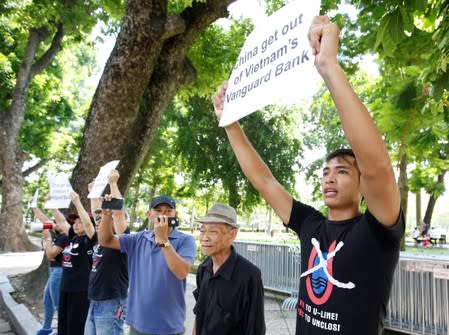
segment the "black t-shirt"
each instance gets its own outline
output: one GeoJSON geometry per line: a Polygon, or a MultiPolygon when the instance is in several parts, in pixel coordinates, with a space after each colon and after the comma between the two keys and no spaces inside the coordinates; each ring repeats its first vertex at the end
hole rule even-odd
{"type": "MultiPolygon", "coordinates": [[[[60,247],[62,249],[64,249],[70,243],[69,238],[66,234],[56,234],[53,239],[52,241],[52,245],[60,247]]],[[[61,267],[63,258],[62,251],[55,258],[50,260],[50,267],[61,267]]]]}
{"type": "Polygon", "coordinates": [[[196,279],[198,287],[192,292],[197,302],[194,308],[194,312],[196,316],[196,335],[265,335],[264,308],[264,293],[260,270],[253,264],[235,252],[233,247],[230,256],[214,275],[212,269],[212,261],[209,257],[199,266],[196,279]]]}
{"type": "Polygon", "coordinates": [[[384,227],[368,212],[352,219],[341,221],[330,221],[312,207],[294,201],[291,217],[288,227],[298,233],[301,243],[301,274],[297,312],[297,323],[296,334],[307,335],[335,334],[354,335],[376,335],[381,334],[395,268],[399,259],[400,242],[406,226],[401,213],[397,223],[391,228],[384,227]]]}
{"type": "Polygon", "coordinates": [[[80,236],[74,235],[71,228],[69,232],[69,237],[73,236],[68,246],[66,246],[62,253],[63,257],[62,265],[63,269],[63,273],[61,283],[61,290],[67,292],[87,292],[92,259],[93,247],[97,241],[96,234],[90,240],[87,235],[80,236]]]}
{"type": "MultiPolygon", "coordinates": [[[[128,283],[127,255],[118,250],[102,247],[98,243],[94,246],[92,258],[93,260],[92,267],[89,279],[89,300],[103,300],[127,297],[128,283]]],[[[126,229],[124,233],[129,234],[129,229],[126,229]]]]}

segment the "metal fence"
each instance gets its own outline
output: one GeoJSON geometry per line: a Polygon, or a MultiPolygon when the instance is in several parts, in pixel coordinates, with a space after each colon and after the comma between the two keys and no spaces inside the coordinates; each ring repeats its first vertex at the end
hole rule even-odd
{"type": "MultiPolygon", "coordinates": [[[[405,253],[401,253],[400,260],[395,273],[390,300],[385,320],[385,328],[411,334],[434,335],[449,335],[449,257],[432,257],[418,256],[405,253]]],[[[287,309],[294,309],[296,305],[300,274],[300,250],[299,245],[275,244],[235,241],[234,246],[237,252],[252,262],[261,269],[264,288],[291,295],[283,302],[283,307],[287,309]]]]}

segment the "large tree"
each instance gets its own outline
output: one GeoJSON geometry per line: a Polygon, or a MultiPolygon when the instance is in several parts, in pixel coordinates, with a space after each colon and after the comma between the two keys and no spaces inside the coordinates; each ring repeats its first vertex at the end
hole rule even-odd
{"type": "Polygon", "coordinates": [[[110,160],[117,159],[121,161],[119,168],[121,173],[120,187],[125,193],[149,150],[162,116],[169,103],[178,91],[192,84],[196,80],[197,72],[188,57],[188,52],[195,40],[210,24],[219,18],[228,16],[227,6],[235,0],[210,0],[199,2],[187,3],[180,1],[174,6],[160,0],[129,0],[117,40],[114,48],[108,60],[93,99],[86,122],[82,147],[77,164],[73,172],[72,179],[73,186],[82,196],[86,194],[86,186],[98,171],[99,167],[110,160]]]}
{"type": "Polygon", "coordinates": [[[64,102],[56,99],[50,105],[43,92],[44,90],[33,89],[33,85],[39,86],[46,82],[51,85],[52,80],[42,77],[45,70],[51,66],[56,56],[63,46],[63,38],[77,36],[87,28],[92,27],[92,23],[85,19],[76,24],[74,18],[87,14],[86,9],[69,1],[61,2],[56,4],[44,1],[38,4],[7,1],[0,6],[0,25],[2,42],[0,55],[3,65],[1,70],[2,74],[0,100],[0,122],[1,126],[0,137],[0,165],[2,181],[2,200],[0,218],[0,250],[13,251],[33,248],[26,235],[22,217],[22,196],[23,176],[22,171],[23,165],[30,153],[25,152],[20,142],[20,133],[29,103],[38,105],[45,99],[52,115],[51,107],[61,113],[64,102]],[[29,91],[36,93],[30,96],[29,91]]]}

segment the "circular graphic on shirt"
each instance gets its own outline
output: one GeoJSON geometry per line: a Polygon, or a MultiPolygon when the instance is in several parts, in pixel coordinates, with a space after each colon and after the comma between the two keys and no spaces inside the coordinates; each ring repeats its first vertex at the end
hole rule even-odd
{"type": "Polygon", "coordinates": [[[327,259],[328,254],[334,251],[336,246],[336,241],[334,241],[327,252],[321,252],[322,258],[317,252],[316,248],[312,247],[312,250],[310,254],[308,265],[308,270],[316,268],[312,273],[307,276],[306,281],[306,287],[308,295],[312,302],[317,305],[321,305],[327,302],[333,290],[333,285],[331,281],[329,281],[328,276],[324,270],[325,267],[328,273],[331,277],[333,274],[333,258],[327,259]]]}

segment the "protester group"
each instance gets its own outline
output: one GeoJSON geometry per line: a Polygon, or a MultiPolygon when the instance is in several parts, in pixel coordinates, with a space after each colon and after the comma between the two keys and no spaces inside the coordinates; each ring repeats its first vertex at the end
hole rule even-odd
{"type": "MultiPolygon", "coordinates": [[[[367,110],[353,90],[337,60],[339,29],[326,17],[314,17],[309,30],[309,39],[316,67],[332,95],[350,149],[344,148],[331,152],[326,158],[322,176],[321,187],[327,215],[293,198],[278,181],[247,139],[238,121],[224,127],[231,146],[243,172],[254,187],[287,227],[296,232],[301,242],[301,274],[298,298],[296,334],[359,334],[376,335],[381,333],[395,268],[398,262],[400,243],[405,228],[395,176],[385,144],[367,110]],[[360,212],[361,202],[365,203],[366,212],[360,212]]],[[[57,335],[123,334],[125,321],[131,334],[168,335],[185,333],[186,305],[185,301],[186,279],[195,260],[196,246],[193,236],[177,230],[177,201],[169,195],[160,195],[152,199],[147,209],[148,230],[130,234],[123,197],[118,187],[119,172],[112,168],[108,175],[109,191],[100,197],[90,199],[90,209],[86,210],[76,191],[69,194],[77,213],[66,217],[57,209],[51,209],[54,222],[52,233],[46,228],[42,233],[45,252],[50,261],[49,275],[44,294],[45,316],[43,326],[38,335],[52,334],[52,317],[57,310],[57,335]]],[[[193,335],[263,335],[266,331],[264,315],[264,289],[260,269],[236,252],[232,244],[239,230],[236,210],[228,205],[216,202],[203,216],[196,219],[200,224],[199,244],[206,259],[197,267],[196,280],[193,335]]],[[[227,85],[223,83],[212,97],[217,119],[221,117],[227,85]]],[[[40,222],[52,222],[36,205],[33,210],[40,222]]],[[[85,185],[90,189],[96,185],[85,185]]]]}

